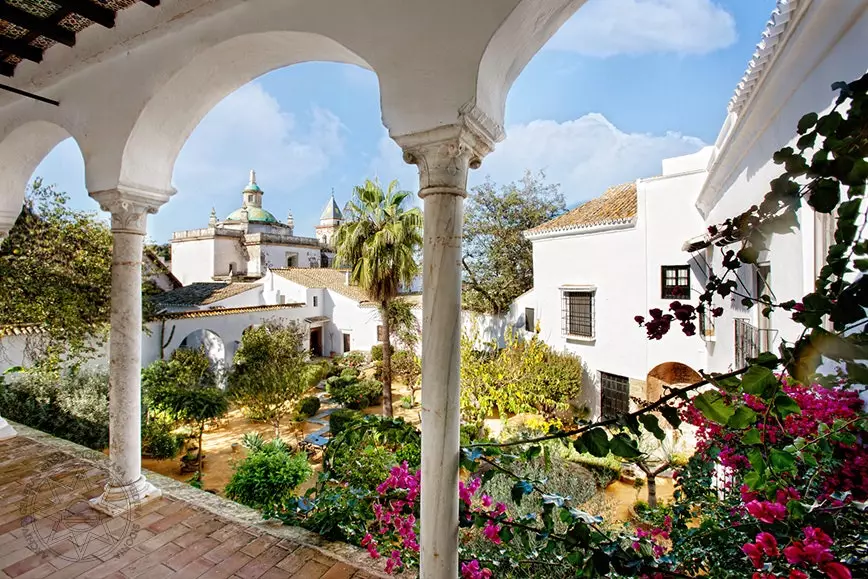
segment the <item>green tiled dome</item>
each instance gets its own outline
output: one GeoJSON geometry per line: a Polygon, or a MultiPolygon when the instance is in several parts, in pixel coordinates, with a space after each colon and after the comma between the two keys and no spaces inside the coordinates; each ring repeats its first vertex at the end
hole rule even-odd
{"type": "MultiPolygon", "coordinates": [[[[278,223],[277,219],[269,212],[261,208],[255,207],[247,207],[248,217],[248,221],[251,222],[278,223]]],[[[231,213],[227,218],[227,221],[241,221],[243,208],[239,208],[231,213]]]]}

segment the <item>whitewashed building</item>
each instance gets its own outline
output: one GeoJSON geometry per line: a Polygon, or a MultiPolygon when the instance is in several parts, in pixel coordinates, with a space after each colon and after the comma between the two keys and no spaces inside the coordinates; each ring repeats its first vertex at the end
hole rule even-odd
{"type": "Polygon", "coordinates": [[[290,213],[285,223],[279,222],[274,215],[262,207],[263,191],[257,183],[255,172],[251,169],[249,182],[242,192],[242,206],[219,222],[213,209],[206,228],[174,232],[171,240],[172,272],[184,285],[195,282],[210,282],[215,280],[254,279],[262,277],[269,267],[289,267],[316,268],[328,265],[333,255],[329,250],[334,233],[344,219],[332,195],[324,210],[320,224],[316,229],[316,237],[295,236],[293,215],[290,213]]]}
{"type": "MultiPolygon", "coordinates": [[[[768,320],[755,308],[746,309],[738,295],[717,300],[725,312],[719,319],[703,319],[694,337],[684,336],[677,323],[663,340],[649,341],[633,319],[654,307],[666,311],[672,300],[694,300],[704,288],[709,263],[721,272],[721,250],[708,247],[707,227],[739,214],[760,201],[782,169],[772,161],[773,152],[796,143],[796,124],[803,114],[830,110],[837,95],[830,88],[835,81],[853,81],[866,73],[865,49],[868,36],[868,14],[865,3],[826,3],[780,0],[729,106],[727,118],[714,145],[688,156],[664,160],[660,176],[616,186],[565,215],[526,232],[534,247],[534,289],[518,299],[511,310],[511,323],[528,331],[537,327],[546,342],[581,356],[586,368],[586,400],[596,415],[629,406],[629,395],[652,400],[659,396],[662,383],[682,383],[697,377],[696,370],[723,371],[742,367],[746,358],[797,337],[798,328],[786,311],[775,311],[768,320]]],[[[831,240],[833,222],[804,205],[799,213],[799,227],[791,233],[774,235],[758,266],[741,267],[742,290],[755,297],[770,290],[777,300],[799,299],[811,291],[831,240]]]]}

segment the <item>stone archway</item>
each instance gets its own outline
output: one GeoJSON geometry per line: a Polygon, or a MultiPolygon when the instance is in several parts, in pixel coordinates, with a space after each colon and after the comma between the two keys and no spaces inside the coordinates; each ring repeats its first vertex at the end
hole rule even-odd
{"type": "Polygon", "coordinates": [[[690,384],[702,380],[700,374],[685,364],[677,362],[664,362],[654,367],[648,374],[646,380],[646,399],[650,402],[654,402],[658,400],[663,393],[664,387],[690,384]]]}

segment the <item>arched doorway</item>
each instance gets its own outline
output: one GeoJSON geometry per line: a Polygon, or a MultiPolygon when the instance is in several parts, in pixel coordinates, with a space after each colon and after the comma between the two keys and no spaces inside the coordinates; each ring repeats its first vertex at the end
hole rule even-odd
{"type": "Polygon", "coordinates": [[[210,330],[204,329],[200,329],[192,332],[185,337],[180,343],[179,348],[198,349],[202,349],[207,357],[209,361],[211,369],[215,376],[217,384],[222,388],[225,388],[226,374],[226,349],[223,341],[218,334],[210,330]]]}
{"type": "Polygon", "coordinates": [[[648,374],[646,380],[646,397],[649,402],[656,402],[662,395],[665,387],[670,387],[678,385],[687,385],[701,380],[700,374],[685,364],[677,362],[664,362],[654,367],[648,374]]]}

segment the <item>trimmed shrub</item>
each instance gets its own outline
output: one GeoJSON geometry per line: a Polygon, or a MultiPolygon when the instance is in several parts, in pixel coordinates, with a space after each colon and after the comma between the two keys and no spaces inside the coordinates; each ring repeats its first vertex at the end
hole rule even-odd
{"type": "Polygon", "coordinates": [[[61,373],[50,371],[31,371],[9,376],[0,381],[0,415],[9,419],[96,450],[102,450],[108,446],[109,411],[108,406],[108,374],[101,372],[77,372],[69,370],[61,373]]]}
{"type": "Polygon", "coordinates": [[[383,384],[376,380],[366,380],[358,381],[354,379],[349,383],[344,385],[342,382],[336,382],[329,386],[328,392],[335,401],[344,406],[351,409],[362,409],[375,404],[381,399],[383,384]]]}
{"type": "Polygon", "coordinates": [[[421,367],[418,359],[413,352],[406,350],[397,350],[393,355],[391,360],[392,366],[393,376],[401,380],[401,382],[408,386],[412,386],[417,383],[421,375],[421,367]]]}
{"type": "Polygon", "coordinates": [[[333,437],[335,437],[348,427],[348,425],[357,420],[361,419],[364,415],[359,411],[348,409],[338,409],[330,414],[329,419],[330,431],[333,437]]]}
{"type": "Polygon", "coordinates": [[[357,368],[349,367],[342,370],[340,374],[340,378],[359,378],[360,372],[357,368]]]}
{"type": "MultiPolygon", "coordinates": [[[[379,362],[383,361],[383,344],[377,344],[372,347],[370,352],[372,361],[379,362]]],[[[393,355],[395,353],[394,346],[390,345],[390,351],[393,355]]]]}
{"type": "Polygon", "coordinates": [[[301,399],[298,405],[297,412],[300,417],[307,418],[315,415],[318,411],[321,405],[320,399],[316,396],[309,396],[301,399]]]}
{"type": "Polygon", "coordinates": [[[258,450],[251,449],[251,454],[237,464],[232,478],[225,488],[226,495],[231,499],[251,507],[271,512],[279,508],[290,498],[297,487],[313,474],[305,453],[292,454],[279,438],[259,446],[258,450]]]}
{"type": "Polygon", "coordinates": [[[173,432],[173,424],[169,421],[157,419],[151,419],[144,423],[142,429],[142,449],[144,454],[156,459],[167,459],[174,458],[180,451],[186,437],[173,432]]]}

